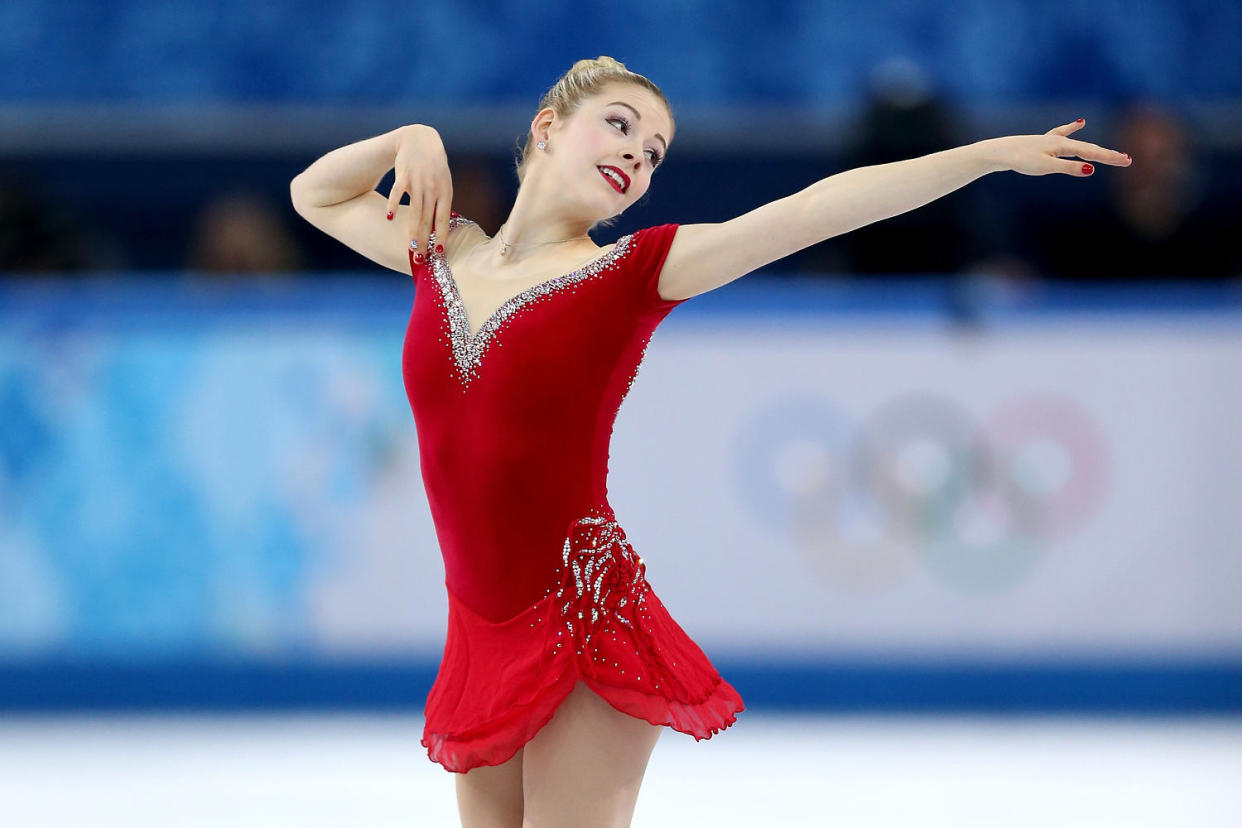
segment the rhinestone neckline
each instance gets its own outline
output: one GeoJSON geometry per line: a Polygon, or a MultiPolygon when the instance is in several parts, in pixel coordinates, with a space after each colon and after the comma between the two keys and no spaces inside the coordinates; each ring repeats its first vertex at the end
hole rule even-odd
{"type": "MultiPolygon", "coordinates": [[[[567,279],[608,257],[617,250],[614,248],[589,261],[575,269],[567,273],[541,281],[507,299],[492,312],[477,330],[471,331],[469,327],[469,321],[465,317],[464,301],[462,301],[460,290],[451,267],[446,259],[443,263],[444,270],[456,300],[462,303],[463,313],[463,320],[467,334],[472,338],[478,338],[505,306],[523,296],[559,279],[567,279]]],[[[621,241],[616,244],[620,247],[621,241]]]]}
{"type": "MultiPolygon", "coordinates": [[[[611,250],[569,272],[542,281],[523,290],[506,300],[491,313],[477,331],[471,331],[458,285],[444,254],[432,254],[431,269],[444,301],[453,355],[461,374],[462,381],[466,385],[476,374],[483,355],[499,330],[513,314],[535,301],[564,289],[615,265],[616,261],[630,251],[634,234],[627,234],[619,239],[611,250]]],[[[470,220],[456,218],[450,224],[451,228],[470,220]]]]}

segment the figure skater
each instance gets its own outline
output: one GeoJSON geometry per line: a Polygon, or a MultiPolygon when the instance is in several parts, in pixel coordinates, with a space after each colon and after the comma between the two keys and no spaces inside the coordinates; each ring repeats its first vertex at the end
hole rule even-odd
{"type": "Polygon", "coordinates": [[[1037,134],[994,138],[928,155],[841,172],[723,223],[651,226],[600,247],[588,235],[646,195],[675,138],[672,108],[656,84],[609,57],[578,61],[543,97],[515,164],[520,188],[507,219],[493,238],[452,208],[452,181],[444,147],[432,126],[411,125],[328,152],[291,181],[293,207],[311,224],[381,265],[413,277],[416,292],[403,346],[403,376],[418,438],[421,472],[444,564],[449,613],[443,658],[426,703],[423,739],[429,758],[454,773],[461,822],[468,827],[629,826],[650,755],[664,726],[704,740],[734,722],[743,700],[666,610],[646,579],[646,568],[608,504],[606,477],[612,426],[656,326],[678,304],[826,239],[924,205],[990,172],[1091,176],[1094,162],[1126,167],[1127,155],[1069,137],[1084,119],[1037,134]],[[396,177],[387,199],[374,188],[390,168],[396,177]]]}

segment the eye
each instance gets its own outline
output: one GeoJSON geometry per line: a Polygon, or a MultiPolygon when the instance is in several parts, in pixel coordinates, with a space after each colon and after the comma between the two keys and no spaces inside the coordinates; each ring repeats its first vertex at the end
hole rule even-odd
{"type": "MultiPolygon", "coordinates": [[[[612,116],[606,119],[607,122],[619,122],[624,125],[621,131],[627,135],[632,127],[629,121],[625,118],[621,116],[612,116]]],[[[662,156],[657,150],[648,150],[651,154],[651,160],[653,168],[659,165],[662,160],[662,156]]]]}

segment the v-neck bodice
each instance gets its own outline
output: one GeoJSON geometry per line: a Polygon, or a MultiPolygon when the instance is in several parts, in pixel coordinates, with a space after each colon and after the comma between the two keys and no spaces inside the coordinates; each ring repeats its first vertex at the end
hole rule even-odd
{"type": "Polygon", "coordinates": [[[614,419],[645,355],[646,345],[658,324],[681,300],[662,299],[657,291],[659,274],[678,225],[661,225],[622,236],[611,250],[575,270],[537,283],[508,299],[471,333],[457,287],[442,254],[415,268],[415,296],[405,339],[401,366],[418,436],[421,470],[445,554],[449,580],[486,608],[516,599],[479,596],[502,583],[480,573],[507,574],[523,579],[511,545],[541,542],[556,550],[570,513],[606,498],[608,448],[614,419]]]}
{"type": "Polygon", "coordinates": [[[465,309],[465,301],[458,281],[450,263],[440,254],[433,254],[444,258],[443,265],[444,275],[456,301],[461,303],[467,333],[473,338],[479,336],[484,328],[503,311],[506,305],[520,301],[524,295],[535,291],[555,281],[567,279],[597,264],[615,251],[615,247],[608,250],[568,272],[549,279],[542,280],[518,292],[492,310],[484,319],[484,323],[477,328],[471,329],[469,315],[465,309]]]}
{"type": "MultiPolygon", "coordinates": [[[[492,321],[504,312],[505,305],[522,303],[527,294],[536,293],[552,283],[568,281],[587,269],[601,264],[602,259],[609,258],[617,251],[615,247],[604,252],[566,273],[538,282],[527,288],[520,290],[493,309],[476,329],[472,330],[469,324],[469,316],[466,312],[466,300],[462,296],[461,284],[458,284],[456,275],[448,259],[439,254],[432,254],[443,259],[443,272],[454,299],[462,305],[462,319],[466,326],[466,333],[473,338],[477,338],[489,325],[495,326],[492,321]]],[[[617,243],[617,247],[627,244],[631,237],[625,236],[617,243]]],[[[432,262],[432,267],[437,267],[436,262],[432,262]]]]}
{"type": "MultiPolygon", "coordinates": [[[[634,236],[630,234],[620,238],[613,248],[574,270],[539,282],[515,294],[492,311],[476,331],[471,328],[460,289],[445,255],[433,253],[425,264],[415,264],[411,253],[411,266],[416,277],[420,272],[431,277],[426,282],[439,296],[439,305],[444,316],[452,354],[463,389],[471,384],[480,371],[484,358],[511,320],[529,308],[546,303],[590,280],[599,280],[617,269],[629,252],[634,236]]],[[[450,221],[450,232],[470,220],[455,216],[450,221]]]]}

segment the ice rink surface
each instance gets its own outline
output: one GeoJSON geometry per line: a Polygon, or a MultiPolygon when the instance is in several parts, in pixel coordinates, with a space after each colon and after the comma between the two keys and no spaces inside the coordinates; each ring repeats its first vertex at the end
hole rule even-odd
{"type": "MultiPolygon", "coordinates": [[[[634,828],[702,826],[990,826],[1090,826],[1234,828],[1242,824],[1242,718],[895,717],[791,716],[746,711],[734,726],[704,742],[666,729],[652,757],[634,817],[634,828]]],[[[458,825],[452,775],[430,762],[419,743],[423,719],[417,715],[322,715],[21,717],[0,719],[0,810],[9,828],[195,828],[199,826],[375,828],[458,825]]]]}

